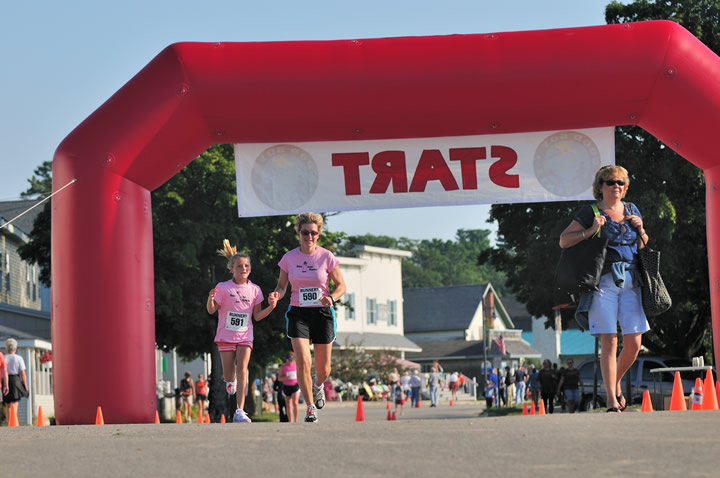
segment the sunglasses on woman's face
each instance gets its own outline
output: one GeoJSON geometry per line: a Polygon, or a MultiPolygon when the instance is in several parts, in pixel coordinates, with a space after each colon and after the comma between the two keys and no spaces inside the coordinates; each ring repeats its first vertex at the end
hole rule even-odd
{"type": "Polygon", "coordinates": [[[302,230],[300,231],[303,236],[309,236],[307,235],[317,236],[319,235],[319,231],[302,230]]]}
{"type": "Polygon", "coordinates": [[[600,181],[609,186],[611,187],[617,185],[621,186],[621,187],[625,185],[625,181],[621,179],[616,180],[612,179],[614,180],[610,180],[600,181]]]}

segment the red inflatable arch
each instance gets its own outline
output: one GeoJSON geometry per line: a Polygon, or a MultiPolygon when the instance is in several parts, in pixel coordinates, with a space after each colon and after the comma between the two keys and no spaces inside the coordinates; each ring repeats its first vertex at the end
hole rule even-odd
{"type": "Polygon", "coordinates": [[[640,23],[527,32],[356,40],[250,43],[181,43],[170,45],[78,127],[57,147],[52,175],[55,190],[77,177],[78,181],[52,201],[52,328],[55,410],[58,424],[91,424],[99,404],[108,423],[153,422],[155,409],[153,254],[150,193],[214,143],[319,141],[469,135],[570,129],[637,124],[703,170],[707,181],[707,220],[714,335],[720,334],[720,205],[718,155],[715,139],[720,118],[720,59],[686,30],[667,20],[640,23]]]}

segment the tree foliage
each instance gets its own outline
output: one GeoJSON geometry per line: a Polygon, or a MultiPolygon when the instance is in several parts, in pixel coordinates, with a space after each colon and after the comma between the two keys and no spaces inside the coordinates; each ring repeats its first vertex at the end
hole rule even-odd
{"type": "MultiPolygon", "coordinates": [[[[40,268],[39,280],[47,287],[51,286],[51,258],[50,254],[51,232],[51,200],[42,204],[41,209],[33,223],[33,229],[28,234],[29,242],[19,247],[18,252],[23,260],[32,264],[38,264],[40,268]]],[[[21,197],[27,199],[41,199],[46,197],[52,192],[52,161],[45,161],[35,169],[32,177],[28,181],[31,185],[25,192],[21,193],[21,197]]]]}
{"type": "MultiPolygon", "coordinates": [[[[661,271],[673,300],[673,307],[665,314],[651,320],[651,331],[643,336],[643,345],[654,353],[688,358],[708,352],[705,339],[711,332],[711,326],[705,214],[705,181],[701,170],[682,158],[639,127],[618,127],[616,131],[616,163],[625,167],[631,176],[626,200],[639,206],[653,248],[662,251],[661,271]]],[[[560,254],[559,237],[583,202],[559,202],[561,203],[492,205],[491,218],[497,221],[501,246],[481,256],[507,274],[507,284],[532,315],[552,318],[552,276],[560,254]]],[[[656,19],[671,19],[681,23],[714,50],[718,52],[718,2],[696,1],[676,1],[650,2],[642,0],[628,5],[612,2],[606,9],[607,23],[656,19]]],[[[563,327],[570,326],[572,311],[563,312],[563,327]]],[[[549,319],[547,325],[552,327],[553,321],[549,319]]]]}

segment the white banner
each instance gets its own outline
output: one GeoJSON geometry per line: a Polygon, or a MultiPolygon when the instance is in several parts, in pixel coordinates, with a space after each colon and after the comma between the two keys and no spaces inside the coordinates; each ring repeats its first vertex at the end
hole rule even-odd
{"type": "Polygon", "coordinates": [[[308,211],[319,212],[465,204],[542,202],[592,199],[592,181],[600,166],[614,163],[614,127],[579,130],[451,137],[356,141],[308,142],[289,144],[235,144],[235,153],[239,216],[285,215],[308,211]]]}

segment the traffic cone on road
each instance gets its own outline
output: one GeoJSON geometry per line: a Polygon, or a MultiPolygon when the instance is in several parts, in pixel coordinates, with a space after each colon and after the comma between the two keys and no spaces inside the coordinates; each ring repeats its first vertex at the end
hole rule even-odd
{"type": "Polygon", "coordinates": [[[386,401],[386,409],[389,410],[391,409],[390,402],[388,401],[386,401]]]}
{"type": "Polygon", "coordinates": [[[706,374],[703,390],[704,390],[703,409],[706,410],[719,410],[717,396],[715,389],[713,385],[713,373],[711,368],[708,368],[706,374]]]}
{"type": "Polygon", "coordinates": [[[417,404],[417,408],[422,408],[421,403],[422,403],[421,400],[418,400],[417,404]]]}
{"type": "Polygon", "coordinates": [[[684,393],[681,380],[680,375],[678,371],[676,371],[674,381],[672,394],[671,398],[670,409],[672,411],[687,411],[687,406],[685,400],[684,393]]]}
{"type": "Polygon", "coordinates": [[[529,414],[531,415],[535,415],[536,413],[534,403],[534,401],[531,405],[529,414]]]}
{"type": "Polygon", "coordinates": [[[102,411],[101,406],[98,406],[97,409],[96,413],[96,417],[95,424],[98,425],[104,425],[104,420],[102,411]]]}
{"type": "Polygon", "coordinates": [[[207,413],[206,411],[205,418],[205,422],[206,424],[210,424],[211,423],[209,414],[209,410],[207,413]]]}
{"type": "Polygon", "coordinates": [[[392,415],[390,410],[387,410],[387,421],[391,421],[392,419],[392,415]]]}
{"type": "Polygon", "coordinates": [[[541,415],[546,415],[546,412],[544,404],[544,400],[540,399],[539,402],[539,410],[538,414],[541,415]]]}
{"type": "Polygon", "coordinates": [[[176,424],[181,424],[183,423],[182,416],[180,410],[176,410],[176,424]]]}
{"type": "Polygon", "coordinates": [[[450,408],[451,407],[454,406],[454,403],[452,399],[451,399],[449,403],[450,408]]]}
{"type": "Polygon", "coordinates": [[[645,390],[643,394],[643,397],[641,409],[642,412],[654,412],[653,408],[650,394],[649,390],[645,390]]]}
{"type": "Polygon", "coordinates": [[[522,413],[523,417],[524,415],[528,415],[527,403],[523,403],[523,408],[522,413]]]}
{"type": "Polygon", "coordinates": [[[37,426],[46,426],[47,424],[42,410],[42,406],[38,406],[37,422],[37,426]]]}
{"type": "Polygon", "coordinates": [[[19,426],[19,422],[17,414],[17,403],[15,402],[11,402],[8,408],[9,417],[8,415],[8,427],[17,427],[19,426]]]}
{"type": "Polygon", "coordinates": [[[696,380],[693,395],[691,410],[703,410],[703,387],[702,380],[698,377],[696,380]]]}
{"type": "Polygon", "coordinates": [[[365,416],[362,399],[362,396],[359,396],[358,399],[357,406],[355,422],[364,422],[365,420],[365,416]]]}
{"type": "Polygon", "coordinates": [[[156,409],[154,424],[160,424],[159,414],[157,410],[156,409]]]}
{"type": "Polygon", "coordinates": [[[394,421],[396,421],[396,414],[393,410],[391,417],[391,420],[394,421]]]}
{"type": "Polygon", "coordinates": [[[225,424],[226,422],[225,414],[223,412],[221,415],[220,422],[221,424],[225,424]]]}

